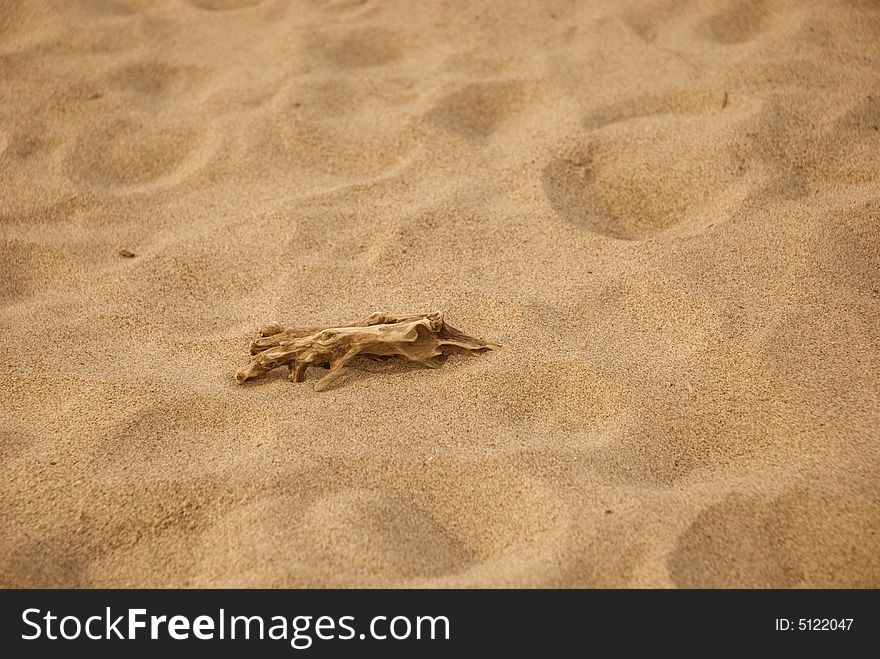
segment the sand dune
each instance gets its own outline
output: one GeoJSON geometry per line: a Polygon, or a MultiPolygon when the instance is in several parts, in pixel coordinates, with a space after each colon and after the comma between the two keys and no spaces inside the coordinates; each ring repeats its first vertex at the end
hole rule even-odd
{"type": "Polygon", "coordinates": [[[0,322],[5,383],[0,405],[0,586],[319,586],[880,587],[880,3],[863,1],[617,1],[465,2],[225,0],[0,0],[0,322]],[[328,325],[382,312],[436,311],[467,332],[504,346],[479,357],[455,357],[436,370],[395,363],[358,363],[329,391],[287,381],[283,372],[239,387],[233,379],[256,329],[269,321],[328,325]]]}

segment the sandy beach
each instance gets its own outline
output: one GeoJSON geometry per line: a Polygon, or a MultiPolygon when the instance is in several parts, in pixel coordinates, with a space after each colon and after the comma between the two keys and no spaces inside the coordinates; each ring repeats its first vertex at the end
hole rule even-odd
{"type": "Polygon", "coordinates": [[[0,587],[880,587],[880,3],[873,1],[552,0],[527,2],[364,0],[0,0],[0,322],[4,379],[0,415],[0,587]],[[282,368],[242,385],[234,381],[259,327],[268,324],[331,326],[377,313],[436,312],[462,331],[502,346],[483,355],[454,355],[441,368],[357,359],[327,391],[314,391],[321,368],[295,384],[282,368]]]}

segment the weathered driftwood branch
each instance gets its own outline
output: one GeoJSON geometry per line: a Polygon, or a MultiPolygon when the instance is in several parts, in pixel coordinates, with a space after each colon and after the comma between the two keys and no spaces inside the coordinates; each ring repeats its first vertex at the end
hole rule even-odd
{"type": "Polygon", "coordinates": [[[442,313],[436,313],[400,316],[377,313],[355,323],[331,327],[316,326],[285,329],[282,325],[273,323],[260,330],[260,337],[253,341],[250,350],[253,357],[250,364],[239,370],[235,376],[238,383],[263,376],[278,366],[289,366],[290,372],[289,379],[294,382],[303,382],[306,369],[310,366],[329,368],[329,372],[315,383],[315,390],[322,391],[340,374],[341,369],[357,356],[365,356],[372,359],[383,360],[397,356],[434,368],[440,367],[451,353],[472,354],[498,348],[498,345],[469,336],[446,324],[442,313]]]}

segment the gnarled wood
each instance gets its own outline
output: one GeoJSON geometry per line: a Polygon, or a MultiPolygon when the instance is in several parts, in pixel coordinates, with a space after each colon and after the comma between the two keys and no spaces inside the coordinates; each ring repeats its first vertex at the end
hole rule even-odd
{"type": "Polygon", "coordinates": [[[352,359],[359,356],[382,360],[399,357],[434,368],[441,366],[450,353],[473,354],[501,347],[495,344],[472,337],[446,324],[442,312],[401,316],[376,313],[358,322],[333,327],[315,326],[286,329],[277,323],[270,324],[259,331],[260,337],[253,341],[250,350],[253,357],[250,364],[239,370],[235,376],[238,383],[262,376],[277,367],[288,366],[290,371],[289,380],[296,382],[303,381],[306,369],[311,365],[331,369],[314,385],[317,392],[326,389],[352,359]]]}

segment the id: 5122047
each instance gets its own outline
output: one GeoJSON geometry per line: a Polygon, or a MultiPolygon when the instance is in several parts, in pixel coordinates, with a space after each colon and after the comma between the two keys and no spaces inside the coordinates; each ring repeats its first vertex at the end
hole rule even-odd
{"type": "Polygon", "coordinates": [[[775,630],[780,631],[849,631],[852,627],[854,620],[853,618],[803,618],[796,619],[777,618],[775,621],[775,630]]]}

